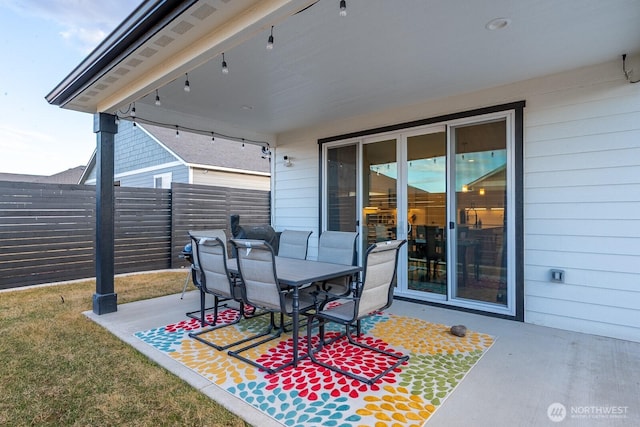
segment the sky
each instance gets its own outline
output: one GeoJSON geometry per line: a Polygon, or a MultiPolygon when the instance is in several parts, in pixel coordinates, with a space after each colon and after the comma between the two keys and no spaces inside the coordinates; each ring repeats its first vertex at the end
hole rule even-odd
{"type": "Polygon", "coordinates": [[[114,29],[140,4],[142,0],[0,0],[0,142],[0,172],[25,174],[50,175],[78,166],[86,165],[96,146],[96,137],[93,131],[93,115],[64,109],[48,104],[44,97],[56,86],[114,29]]]}
{"type": "MultiPolygon", "coordinates": [[[[505,166],[507,162],[507,154],[505,149],[479,152],[466,153],[467,159],[461,154],[456,154],[455,173],[455,184],[457,193],[462,190],[463,185],[469,184],[505,166]]],[[[433,193],[444,193],[446,189],[446,160],[443,155],[435,158],[421,159],[416,159],[409,162],[408,185],[433,193]]],[[[370,170],[397,180],[397,162],[378,165],[371,165],[370,170]]]]}

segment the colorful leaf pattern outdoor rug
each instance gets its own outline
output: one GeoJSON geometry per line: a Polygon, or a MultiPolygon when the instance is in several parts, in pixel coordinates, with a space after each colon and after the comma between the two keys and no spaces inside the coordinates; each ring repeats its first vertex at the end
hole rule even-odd
{"type": "MultiPolygon", "coordinates": [[[[140,339],[185,365],[220,387],[287,426],[330,426],[349,427],[372,426],[423,426],[429,418],[494,342],[490,335],[470,331],[462,338],[450,334],[448,326],[426,322],[418,319],[384,313],[380,313],[363,321],[361,338],[370,344],[410,355],[409,361],[370,386],[311,363],[308,359],[301,360],[297,368],[290,367],[275,374],[269,374],[189,337],[188,332],[200,330],[199,322],[192,319],[134,334],[140,339]]],[[[341,339],[323,349],[318,355],[320,359],[351,369],[360,369],[365,376],[380,372],[390,364],[389,359],[350,345],[346,339],[341,339]]],[[[290,334],[243,353],[267,366],[276,366],[287,361],[291,354],[292,340],[290,334]]],[[[206,339],[221,343],[230,342],[252,334],[264,328],[268,316],[259,316],[203,335],[206,339]]],[[[232,309],[221,313],[226,322],[232,321],[235,313],[232,309]]],[[[306,353],[306,337],[299,340],[300,355],[306,353]]],[[[338,328],[327,327],[327,337],[337,334],[338,328]]]]}

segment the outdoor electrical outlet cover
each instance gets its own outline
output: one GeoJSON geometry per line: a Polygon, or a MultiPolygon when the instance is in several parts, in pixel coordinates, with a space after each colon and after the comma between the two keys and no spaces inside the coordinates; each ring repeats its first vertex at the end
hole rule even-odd
{"type": "Polygon", "coordinates": [[[564,277],[565,273],[564,270],[556,269],[552,269],[550,270],[551,276],[551,281],[554,282],[559,283],[563,283],[564,281],[564,277]]]}

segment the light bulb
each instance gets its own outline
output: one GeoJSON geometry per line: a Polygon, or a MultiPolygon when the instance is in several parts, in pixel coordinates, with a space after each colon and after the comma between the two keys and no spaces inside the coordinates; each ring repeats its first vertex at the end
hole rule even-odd
{"type": "Polygon", "coordinates": [[[178,138],[180,137],[179,130],[178,126],[176,126],[176,132],[175,137],[178,138]]]}
{"type": "Polygon", "coordinates": [[[161,106],[161,103],[160,98],[158,92],[158,90],[156,90],[155,105],[157,106],[161,106]]]}
{"type": "Polygon", "coordinates": [[[134,103],[132,108],[130,116],[133,118],[137,117],[136,116],[136,112],[135,103],[134,103]]]}
{"type": "Polygon", "coordinates": [[[186,75],[186,78],[184,86],[184,91],[188,93],[191,89],[190,87],[190,83],[188,78],[188,74],[184,74],[186,75]]]}
{"type": "Polygon", "coordinates": [[[341,0],[339,5],[340,9],[339,15],[343,17],[347,15],[346,4],[346,0],[341,0]]]}
{"type": "Polygon", "coordinates": [[[274,27],[272,25],[271,29],[271,33],[268,39],[268,41],[266,47],[267,50],[272,50],[273,48],[274,43],[273,30],[274,27]]]}
{"type": "Polygon", "coordinates": [[[225,59],[224,52],[222,55],[223,60],[222,61],[222,73],[224,74],[228,74],[229,72],[228,66],[226,61],[225,59]]]}

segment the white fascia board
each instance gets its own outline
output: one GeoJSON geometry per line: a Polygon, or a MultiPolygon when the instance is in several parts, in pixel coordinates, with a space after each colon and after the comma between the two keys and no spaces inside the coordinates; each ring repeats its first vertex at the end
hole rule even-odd
{"type": "Polygon", "coordinates": [[[240,169],[223,167],[219,166],[214,166],[201,164],[189,163],[184,163],[191,168],[203,169],[215,171],[219,171],[237,173],[252,175],[262,176],[266,176],[268,177],[272,175],[268,172],[262,172],[240,169]]]}
{"type": "Polygon", "coordinates": [[[175,162],[171,162],[162,164],[134,170],[121,173],[115,175],[114,177],[115,179],[119,178],[138,174],[143,173],[156,171],[167,168],[172,167],[178,166],[182,166],[185,164],[176,160],[175,162]]]}
{"type": "Polygon", "coordinates": [[[86,179],[89,175],[91,171],[95,166],[95,160],[97,152],[97,148],[96,150],[95,148],[81,176],[78,181],[78,184],[82,184],[86,179]]]}

